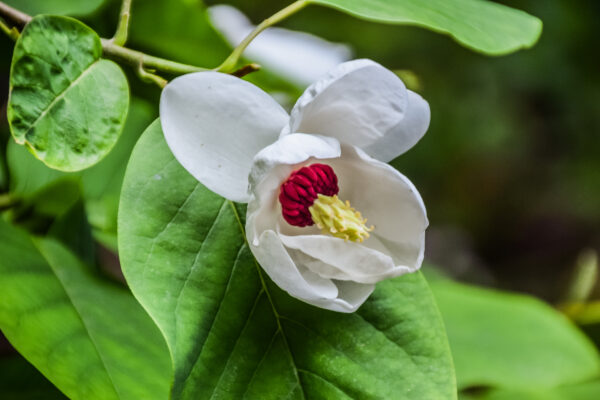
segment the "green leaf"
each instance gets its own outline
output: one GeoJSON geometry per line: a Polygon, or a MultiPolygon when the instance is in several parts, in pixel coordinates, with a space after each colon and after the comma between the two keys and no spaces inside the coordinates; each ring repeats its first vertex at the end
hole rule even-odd
{"type": "Polygon", "coordinates": [[[96,33],[82,23],[67,17],[37,16],[26,26],[15,46],[11,68],[10,85],[10,97],[7,112],[12,134],[17,143],[26,145],[30,151],[52,168],[67,171],[81,170],[95,164],[108,154],[116,142],[123,127],[127,113],[129,98],[128,84],[123,72],[116,63],[100,58],[102,51],[100,40],[96,33]]]}
{"type": "Polygon", "coordinates": [[[167,350],[158,330],[129,292],[123,288],[98,277],[55,240],[47,239],[33,239],[23,231],[0,220],[0,329],[19,352],[71,399],[99,400],[120,399],[167,399],[170,367],[167,350]]]}
{"type": "Polygon", "coordinates": [[[160,124],[157,120],[148,128],[134,149],[125,177],[119,214],[119,247],[124,273],[134,294],[158,324],[171,350],[175,374],[172,394],[174,399],[221,398],[272,399],[291,398],[328,398],[452,399],[456,397],[453,368],[443,326],[424,277],[419,273],[380,283],[372,297],[354,314],[336,313],[316,308],[295,300],[272,284],[256,263],[245,242],[242,227],[245,206],[234,204],[209,191],[185,171],[173,157],[163,138],[160,124]]]}
{"type": "Polygon", "coordinates": [[[579,384],[561,387],[550,390],[539,391],[525,390],[518,391],[516,390],[494,390],[480,397],[481,400],[512,400],[516,399],[521,400],[591,400],[600,398],[600,381],[579,384]]]}
{"type": "Polygon", "coordinates": [[[360,18],[383,23],[416,25],[452,36],[456,41],[473,50],[492,55],[506,54],[524,48],[529,48],[535,44],[541,34],[542,23],[539,19],[528,14],[487,0],[412,0],[308,0],[309,3],[318,4],[335,8],[360,18]]]}
{"type": "Polygon", "coordinates": [[[488,290],[447,281],[437,281],[430,284],[441,310],[453,354],[459,388],[482,385],[509,388],[550,388],[583,381],[599,376],[600,364],[597,351],[587,338],[564,316],[542,302],[531,297],[488,290]]]}
{"type": "Polygon", "coordinates": [[[84,16],[92,13],[98,9],[106,0],[5,0],[4,2],[30,15],[44,14],[63,15],[84,16]]]}

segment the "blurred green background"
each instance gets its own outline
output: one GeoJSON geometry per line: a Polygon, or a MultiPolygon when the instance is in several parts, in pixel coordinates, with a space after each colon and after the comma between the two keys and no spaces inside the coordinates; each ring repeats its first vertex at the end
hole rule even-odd
{"type": "MultiPolygon", "coordinates": [[[[593,261],[582,267],[581,255],[591,257],[600,250],[600,64],[598,53],[600,2],[579,0],[513,0],[500,2],[528,12],[544,20],[544,33],[535,48],[499,58],[482,56],[463,48],[449,38],[414,27],[382,25],[359,20],[330,9],[310,7],[282,23],[282,27],[309,32],[332,41],[350,44],[356,58],[370,58],[393,70],[410,70],[418,77],[419,91],[430,103],[433,118],[428,134],[410,151],[392,164],[411,179],[423,196],[430,219],[426,260],[457,280],[500,289],[531,294],[557,306],[571,300],[584,300],[585,318],[578,320],[592,341],[600,344],[600,312],[594,312],[593,303],[600,298],[600,288],[593,273],[593,261]],[[588,286],[585,299],[573,298],[573,280],[581,285],[588,286]]],[[[204,8],[194,0],[134,0],[131,37],[128,46],[175,60],[210,67],[218,65],[231,50],[206,22],[204,8]]],[[[91,256],[115,274],[114,248],[116,229],[114,225],[120,181],[127,152],[107,186],[110,198],[106,201],[91,193],[86,200],[86,212],[96,240],[104,245],[91,256]]],[[[125,67],[135,99],[124,145],[129,150],[143,129],[158,113],[159,89],[141,82],[125,67]]],[[[80,9],[59,8],[68,1],[43,1],[47,9],[79,14],[82,20],[107,38],[112,34],[119,9],[119,1],[95,1],[80,9]]],[[[3,155],[10,137],[5,116],[12,42],[0,35],[0,147],[3,155]]],[[[41,187],[22,189],[27,175],[39,176],[44,167],[40,164],[24,170],[8,172],[7,157],[1,157],[0,189],[32,193],[41,187]]],[[[590,388],[542,392],[533,397],[512,393],[485,393],[486,398],[592,399],[590,393],[600,393],[597,382],[590,388]]],[[[271,0],[226,1],[240,9],[256,24],[288,3],[271,0]]],[[[287,93],[293,99],[303,90],[264,70],[248,77],[264,89],[287,93]]],[[[0,398],[51,398],[36,385],[29,397],[22,382],[19,391],[0,378],[0,398]]],[[[5,343],[1,345],[0,356],[0,372],[26,367],[5,343]]],[[[29,210],[18,216],[26,227],[46,234],[50,225],[26,225],[29,210]]],[[[482,393],[474,383],[463,395],[478,398],[482,393]]],[[[44,380],[29,369],[31,381],[44,380]]],[[[205,0],[207,6],[224,2],[205,0]]],[[[92,176],[92,183],[106,178],[92,176]]],[[[15,0],[15,6],[28,2],[15,0]]]]}

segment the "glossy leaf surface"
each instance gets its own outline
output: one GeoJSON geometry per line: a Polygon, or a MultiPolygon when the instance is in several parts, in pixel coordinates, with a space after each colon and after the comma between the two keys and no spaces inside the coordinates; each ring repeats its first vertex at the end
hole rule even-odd
{"type": "Polygon", "coordinates": [[[0,221],[0,293],[0,329],[19,352],[71,399],[99,400],[120,399],[166,399],[168,395],[170,368],[167,349],[161,336],[151,320],[127,290],[98,276],[55,240],[31,238],[26,232],[0,221]]]}
{"type": "Polygon", "coordinates": [[[307,0],[311,3],[332,7],[360,18],[382,23],[415,25],[430,29],[437,32],[448,34],[460,43],[476,51],[493,55],[505,54],[524,48],[529,48],[537,41],[541,33],[542,24],[539,19],[519,10],[513,9],[491,1],[483,0],[320,0],[307,0]]]}

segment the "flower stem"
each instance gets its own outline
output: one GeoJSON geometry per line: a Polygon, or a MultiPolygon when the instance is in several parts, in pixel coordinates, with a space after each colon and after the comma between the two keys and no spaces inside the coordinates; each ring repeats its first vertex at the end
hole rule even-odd
{"type": "Polygon", "coordinates": [[[111,40],[114,45],[124,46],[127,40],[128,36],[129,23],[131,15],[131,8],[132,0],[123,0],[120,12],[120,16],[118,25],[115,34],[111,40]]]}
{"type": "Polygon", "coordinates": [[[234,70],[245,49],[252,41],[258,35],[267,28],[279,22],[308,5],[307,0],[298,0],[266,19],[261,23],[240,43],[220,66],[215,69],[218,71],[228,73],[234,70]]]}
{"type": "Polygon", "coordinates": [[[136,68],[140,65],[140,59],[144,69],[152,69],[174,75],[179,75],[201,71],[206,71],[210,69],[180,63],[153,56],[115,44],[110,39],[101,39],[104,56],[108,58],[128,64],[136,68]]]}

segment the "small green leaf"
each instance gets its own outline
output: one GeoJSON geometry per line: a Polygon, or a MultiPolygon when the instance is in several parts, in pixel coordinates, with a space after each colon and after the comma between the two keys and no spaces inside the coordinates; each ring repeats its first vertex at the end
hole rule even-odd
{"type": "Polygon", "coordinates": [[[0,329],[19,352],[71,399],[93,400],[128,399],[164,399],[168,398],[170,367],[167,348],[154,324],[127,290],[94,274],[59,243],[50,239],[34,239],[23,231],[0,220],[0,329]]]}
{"type": "Polygon", "coordinates": [[[234,204],[209,191],[184,170],[174,158],[166,144],[158,120],[144,133],[133,152],[125,177],[119,214],[119,247],[124,273],[134,294],[158,324],[170,347],[175,373],[172,394],[174,399],[232,398],[259,399],[305,398],[350,399],[376,398],[399,399],[456,399],[453,368],[443,327],[435,303],[422,275],[417,273],[380,283],[372,297],[354,314],[337,313],[315,308],[292,298],[273,284],[256,263],[244,239],[243,222],[245,206],[234,204]]]}
{"type": "Polygon", "coordinates": [[[539,19],[519,10],[514,9],[486,0],[421,0],[307,0],[311,3],[332,7],[360,18],[383,23],[416,25],[438,32],[448,34],[460,43],[476,51],[492,55],[506,54],[524,48],[529,48],[535,44],[541,34],[542,23],[539,19]]]}
{"type": "Polygon", "coordinates": [[[531,297],[477,288],[449,281],[437,281],[430,284],[438,303],[446,326],[454,359],[459,389],[474,386],[487,386],[522,389],[550,388],[591,379],[600,375],[600,359],[592,343],[565,317],[540,301],[531,297]]]}
{"type": "Polygon", "coordinates": [[[101,59],[102,49],[100,40],[96,33],[82,23],[67,17],[37,16],[26,26],[15,46],[11,68],[10,85],[10,97],[7,112],[12,134],[17,143],[26,145],[33,154],[52,168],[67,171],[81,170],[96,163],[109,153],[116,142],[122,129],[127,113],[129,98],[128,84],[123,71],[112,61],[101,59]]]}

